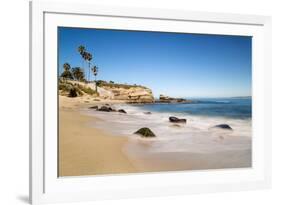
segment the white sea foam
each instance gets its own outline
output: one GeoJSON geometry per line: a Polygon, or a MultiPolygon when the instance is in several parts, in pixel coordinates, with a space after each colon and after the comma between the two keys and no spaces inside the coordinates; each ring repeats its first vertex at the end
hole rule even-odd
{"type": "Polygon", "coordinates": [[[147,152],[182,152],[205,153],[238,150],[251,150],[251,120],[233,119],[219,117],[197,116],[184,114],[152,112],[152,114],[145,114],[146,111],[141,106],[119,105],[115,105],[116,108],[126,110],[127,114],[124,114],[116,112],[103,112],[91,110],[82,111],[90,115],[93,115],[103,120],[93,122],[92,126],[108,131],[117,136],[127,136],[134,140],[150,141],[151,143],[147,152]],[[156,134],[155,138],[144,139],[132,133],[143,127],[148,127],[156,134]],[[187,124],[179,124],[181,127],[175,127],[173,123],[169,122],[169,116],[174,116],[187,119],[187,124]],[[231,131],[212,127],[219,124],[228,124],[234,129],[231,131]]]}

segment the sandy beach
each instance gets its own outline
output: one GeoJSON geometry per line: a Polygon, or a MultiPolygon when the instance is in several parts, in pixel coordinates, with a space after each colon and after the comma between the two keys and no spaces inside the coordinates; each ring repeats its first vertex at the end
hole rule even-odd
{"type": "MultiPolygon", "coordinates": [[[[89,126],[90,121],[95,121],[100,119],[83,115],[78,111],[79,107],[79,101],[75,102],[69,100],[61,96],[60,102],[61,104],[59,112],[59,121],[60,125],[59,134],[59,176],[73,176],[90,175],[103,174],[124,173],[137,171],[123,152],[122,147],[127,143],[128,139],[125,137],[116,137],[102,131],[89,126]]],[[[81,107],[86,105],[80,102],[81,107]]],[[[83,102],[80,98],[81,102],[83,102]]]]}

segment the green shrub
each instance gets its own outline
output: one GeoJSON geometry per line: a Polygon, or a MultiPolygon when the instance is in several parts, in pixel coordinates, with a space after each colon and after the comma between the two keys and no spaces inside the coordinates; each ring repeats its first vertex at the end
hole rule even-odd
{"type": "Polygon", "coordinates": [[[108,83],[106,82],[108,81],[99,80],[96,82],[97,86],[101,86],[108,83]]]}
{"type": "Polygon", "coordinates": [[[69,92],[68,97],[77,97],[78,96],[76,88],[71,88],[69,92]]]}
{"type": "Polygon", "coordinates": [[[64,92],[69,92],[72,86],[64,83],[59,83],[59,90],[62,90],[64,92]]]}
{"type": "Polygon", "coordinates": [[[97,95],[98,93],[94,90],[92,88],[88,87],[78,84],[76,84],[77,88],[85,93],[89,95],[97,95]]]}
{"type": "Polygon", "coordinates": [[[101,80],[99,80],[95,83],[97,83],[97,86],[102,87],[116,88],[120,88],[129,89],[133,87],[142,87],[144,86],[139,86],[135,84],[135,85],[120,84],[116,83],[113,81],[109,81],[109,82],[101,80]]]}
{"type": "Polygon", "coordinates": [[[78,88],[77,87],[77,86],[72,84],[72,83],[65,81],[59,81],[59,83],[58,88],[60,92],[61,90],[61,94],[64,95],[71,97],[71,96],[73,97],[77,97],[78,95],[81,96],[83,95],[83,92],[78,88]],[[75,96],[74,91],[75,90],[77,96],[75,96]]]}

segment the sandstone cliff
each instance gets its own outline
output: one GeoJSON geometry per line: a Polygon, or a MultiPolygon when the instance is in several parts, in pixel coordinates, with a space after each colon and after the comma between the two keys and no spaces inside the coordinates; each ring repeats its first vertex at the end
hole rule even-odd
{"type": "Polygon", "coordinates": [[[99,87],[98,91],[101,97],[114,100],[123,100],[129,103],[153,103],[154,101],[154,97],[152,93],[151,89],[148,88],[143,86],[135,85],[116,84],[110,83],[103,83],[97,86],[99,87]]]}

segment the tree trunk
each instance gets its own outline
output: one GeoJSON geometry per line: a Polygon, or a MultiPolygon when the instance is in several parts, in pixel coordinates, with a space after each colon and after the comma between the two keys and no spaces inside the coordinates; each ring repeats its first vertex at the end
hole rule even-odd
{"type": "Polygon", "coordinates": [[[88,64],[89,67],[88,72],[88,80],[90,84],[90,61],[88,64]]]}
{"type": "Polygon", "coordinates": [[[97,94],[97,85],[96,74],[95,76],[95,90],[97,94]]]}

